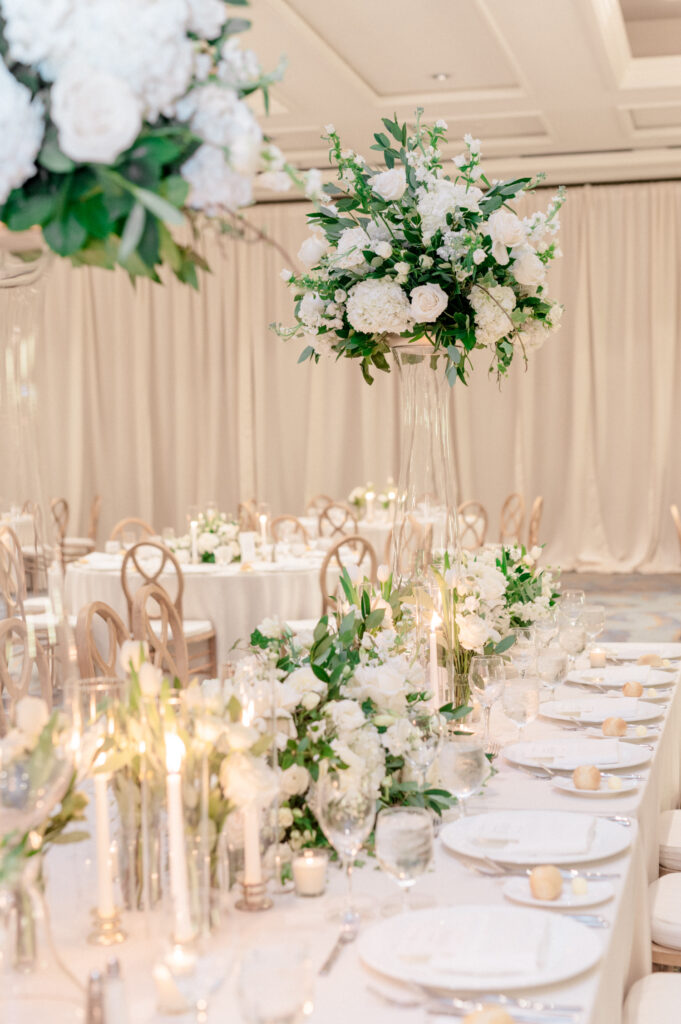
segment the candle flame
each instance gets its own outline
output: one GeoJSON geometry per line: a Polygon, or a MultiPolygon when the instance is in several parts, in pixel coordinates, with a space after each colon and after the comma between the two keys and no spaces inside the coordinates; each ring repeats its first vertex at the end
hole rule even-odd
{"type": "Polygon", "coordinates": [[[260,514],[259,517],[259,521],[261,525],[264,525],[267,521],[267,515],[265,514],[260,514]]]}
{"type": "Polygon", "coordinates": [[[165,733],[166,766],[168,773],[180,773],[182,762],[185,752],[185,747],[180,737],[174,733],[165,733]]]}
{"type": "Polygon", "coordinates": [[[253,701],[251,700],[243,711],[242,714],[242,724],[246,726],[250,726],[255,716],[255,710],[253,701]]]}
{"type": "Polygon", "coordinates": [[[435,632],[442,623],[442,619],[437,612],[433,612],[431,620],[431,631],[435,632]]]}

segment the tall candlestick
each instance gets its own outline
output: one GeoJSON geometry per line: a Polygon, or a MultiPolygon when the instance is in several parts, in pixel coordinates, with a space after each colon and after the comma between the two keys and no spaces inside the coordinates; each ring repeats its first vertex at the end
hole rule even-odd
{"type": "Polygon", "coordinates": [[[114,902],[113,887],[110,854],[110,832],[107,799],[107,791],[108,775],[103,772],[95,772],[94,777],[97,867],[98,897],[98,913],[101,919],[109,919],[114,917],[116,913],[114,902]]]}
{"type": "Polygon", "coordinates": [[[191,560],[192,564],[198,564],[198,522],[193,519],[190,523],[191,556],[191,560]]]}
{"type": "Polygon", "coordinates": [[[431,699],[437,707],[439,688],[438,654],[437,651],[437,631],[438,627],[441,623],[441,619],[437,613],[433,613],[431,621],[430,642],[430,685],[432,693],[431,699]]]}
{"type": "Polygon", "coordinates": [[[168,733],[165,738],[167,775],[166,780],[170,884],[173,903],[175,927],[174,938],[177,943],[187,942],[193,935],[190,908],[184,827],[181,769],[184,752],[184,743],[175,733],[168,733]]]}
{"type": "MultiPolygon", "coordinates": [[[[243,835],[244,841],[244,885],[260,885],[262,881],[262,872],[260,846],[260,819],[258,803],[254,801],[242,808],[243,835]]],[[[255,709],[253,701],[249,701],[242,713],[242,723],[246,726],[251,726],[255,714],[255,709]]]]}
{"type": "Polygon", "coordinates": [[[365,497],[367,509],[367,522],[372,522],[374,517],[374,511],[375,493],[371,490],[366,492],[365,497]]]}
{"type": "Polygon", "coordinates": [[[260,514],[259,519],[261,538],[261,542],[264,550],[267,543],[267,514],[260,514]]]}

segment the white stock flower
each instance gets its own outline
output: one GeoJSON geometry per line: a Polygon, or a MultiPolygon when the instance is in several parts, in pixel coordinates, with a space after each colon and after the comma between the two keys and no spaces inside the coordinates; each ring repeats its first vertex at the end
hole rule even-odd
{"type": "Polygon", "coordinates": [[[75,63],[61,72],[51,91],[51,116],[58,130],[59,144],[63,152],[74,161],[110,164],[135,141],[143,123],[140,103],[126,81],[107,72],[94,69],[80,63],[75,63]]]}
{"type": "Polygon", "coordinates": [[[330,716],[336,730],[341,736],[360,728],[367,723],[363,711],[356,701],[348,699],[337,701],[333,701],[328,704],[325,709],[326,713],[330,716]]]}
{"type": "Polygon", "coordinates": [[[303,265],[309,269],[317,265],[322,257],[328,250],[328,243],[324,235],[320,232],[314,232],[308,238],[304,240],[298,252],[298,258],[303,265]]]}
{"type": "Polygon", "coordinates": [[[227,10],[223,0],[187,0],[189,13],[188,29],[205,40],[213,40],[218,37],[227,17],[227,10]]]}
{"type": "Polygon", "coordinates": [[[47,704],[42,698],[31,696],[25,696],[18,701],[15,708],[15,721],[16,727],[21,733],[34,738],[38,737],[49,720],[49,712],[47,704]]]}
{"type": "Polygon", "coordinates": [[[198,545],[199,554],[214,553],[219,545],[219,539],[216,534],[209,532],[204,532],[199,535],[197,543],[198,545]]]}
{"type": "Polygon", "coordinates": [[[517,282],[530,289],[534,289],[544,282],[546,275],[546,268],[531,246],[523,246],[512,253],[513,260],[511,270],[517,282]]]}
{"type": "Polygon", "coordinates": [[[285,798],[304,794],[308,789],[310,782],[310,776],[308,770],[302,766],[294,764],[281,772],[280,781],[280,791],[285,798]]]}
{"type": "Polygon", "coordinates": [[[186,204],[192,208],[204,210],[208,214],[219,213],[221,209],[234,210],[247,205],[252,201],[252,182],[250,177],[236,173],[228,163],[221,148],[204,143],[181,167],[181,174],[191,187],[186,204]]]}
{"type": "Polygon", "coordinates": [[[427,283],[411,290],[410,294],[411,300],[410,309],[413,320],[418,323],[434,322],[447,307],[449,299],[446,293],[437,283],[427,283]]]}
{"type": "Polygon", "coordinates": [[[428,188],[424,187],[420,189],[417,204],[417,210],[420,216],[423,241],[427,244],[438,230],[445,231],[448,227],[447,216],[461,210],[479,212],[479,201],[483,196],[483,192],[475,186],[468,186],[444,178],[435,180],[428,188]]]}
{"type": "Polygon", "coordinates": [[[384,200],[389,201],[399,200],[403,196],[407,185],[405,168],[401,167],[387,170],[373,176],[370,180],[372,191],[384,200]]]}
{"type": "Polygon", "coordinates": [[[347,319],[356,330],[365,333],[402,333],[413,324],[407,295],[397,283],[387,278],[369,279],[356,283],[349,291],[346,309],[347,319]]]}
{"type": "Polygon", "coordinates": [[[371,247],[369,237],[362,227],[345,228],[340,235],[334,260],[334,265],[343,269],[356,269],[366,265],[363,250],[371,247]]]}
{"type": "Polygon", "coordinates": [[[492,254],[498,263],[504,265],[509,262],[508,249],[523,244],[526,239],[526,229],[524,224],[513,211],[500,209],[493,212],[489,217],[486,224],[481,227],[493,241],[492,254]]]}
{"type": "Polygon", "coordinates": [[[41,100],[31,100],[30,91],[15,79],[0,59],[0,203],[4,203],[11,190],[20,186],[36,172],[35,160],[42,142],[44,130],[44,109],[41,100]]]}
{"type": "Polygon", "coordinates": [[[162,670],[147,660],[139,666],[138,673],[139,682],[141,691],[144,696],[152,698],[158,695],[160,692],[163,675],[162,670]]]}

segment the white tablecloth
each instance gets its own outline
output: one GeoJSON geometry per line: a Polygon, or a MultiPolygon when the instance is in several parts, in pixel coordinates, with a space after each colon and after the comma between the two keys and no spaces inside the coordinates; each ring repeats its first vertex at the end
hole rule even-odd
{"type": "MultiPolygon", "coordinates": [[[[223,660],[236,640],[247,640],[255,626],[266,617],[278,616],[281,620],[318,618],[321,613],[320,555],[278,563],[255,563],[251,570],[242,570],[238,564],[227,566],[205,565],[183,567],[184,577],[183,616],[187,619],[211,620],[216,632],[218,665],[223,660]]],[[[120,579],[121,557],[98,554],[67,566],[65,592],[68,609],[75,615],[83,605],[96,600],[107,602],[127,623],[127,607],[120,579]]],[[[169,580],[161,576],[160,584],[166,583],[172,592],[169,580]]]]}
{"type": "MultiPolygon", "coordinates": [[[[681,766],[681,697],[677,687],[650,765],[641,772],[647,777],[635,793],[592,801],[557,793],[549,781],[530,778],[498,759],[499,773],[489,781],[483,793],[470,802],[469,812],[478,814],[494,808],[544,808],[587,811],[597,814],[624,814],[632,817],[630,850],[596,866],[621,875],[613,882],[616,898],[593,909],[608,920],[610,928],[595,933],[604,944],[601,964],[572,981],[531,992],[535,996],[584,1006],[580,1024],[620,1024],[622,1000],[630,984],[650,971],[650,933],[648,915],[648,880],[654,872],[658,810],[677,804],[681,766]]],[[[344,884],[339,872],[332,869],[330,890],[324,898],[307,900],[288,895],[275,897],[275,910],[258,915],[233,912],[223,940],[239,947],[277,939],[287,943],[299,938],[309,943],[317,964],[321,964],[336,938],[338,923],[334,916],[344,884]]],[[[83,978],[88,969],[104,966],[106,954],[83,943],[88,930],[87,914],[95,895],[92,853],[82,846],[54,849],[48,859],[49,889],[57,943],[72,968],[83,978]]],[[[345,947],[330,976],[317,979],[312,1024],[396,1024],[424,1024],[423,1009],[397,1009],[386,1004],[368,990],[368,983],[386,984],[361,965],[356,945],[345,947]]],[[[414,894],[417,904],[427,901],[440,905],[503,904],[502,880],[475,875],[437,841],[434,868],[418,882],[414,894]]],[[[121,959],[133,1009],[131,1017],[135,1024],[168,1020],[155,1012],[150,970],[161,941],[153,930],[147,937],[138,914],[124,922],[132,937],[114,951],[121,959]]],[[[355,885],[367,923],[381,919],[381,908],[397,899],[397,887],[368,859],[364,868],[355,872],[355,885]]],[[[229,978],[214,998],[209,1020],[240,1022],[234,979],[229,978]]],[[[528,727],[529,738],[568,736],[556,725],[540,720],[528,727]]],[[[495,731],[509,729],[510,723],[497,720],[495,731]]],[[[3,1024],[16,1024],[0,1013],[3,1024]]]]}

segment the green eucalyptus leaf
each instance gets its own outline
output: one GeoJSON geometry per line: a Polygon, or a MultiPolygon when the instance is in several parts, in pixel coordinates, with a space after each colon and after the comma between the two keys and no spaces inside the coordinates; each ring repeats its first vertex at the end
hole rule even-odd
{"type": "Polygon", "coordinates": [[[140,202],[136,202],[127,219],[121,238],[118,254],[118,259],[121,264],[125,264],[129,256],[136,250],[142,236],[146,219],[146,210],[140,202]]]}
{"type": "Polygon", "coordinates": [[[39,164],[46,169],[55,173],[61,174],[65,174],[75,169],[76,165],[74,161],[63,153],[59,147],[57,139],[56,132],[51,133],[49,131],[37,158],[39,164]]]}

